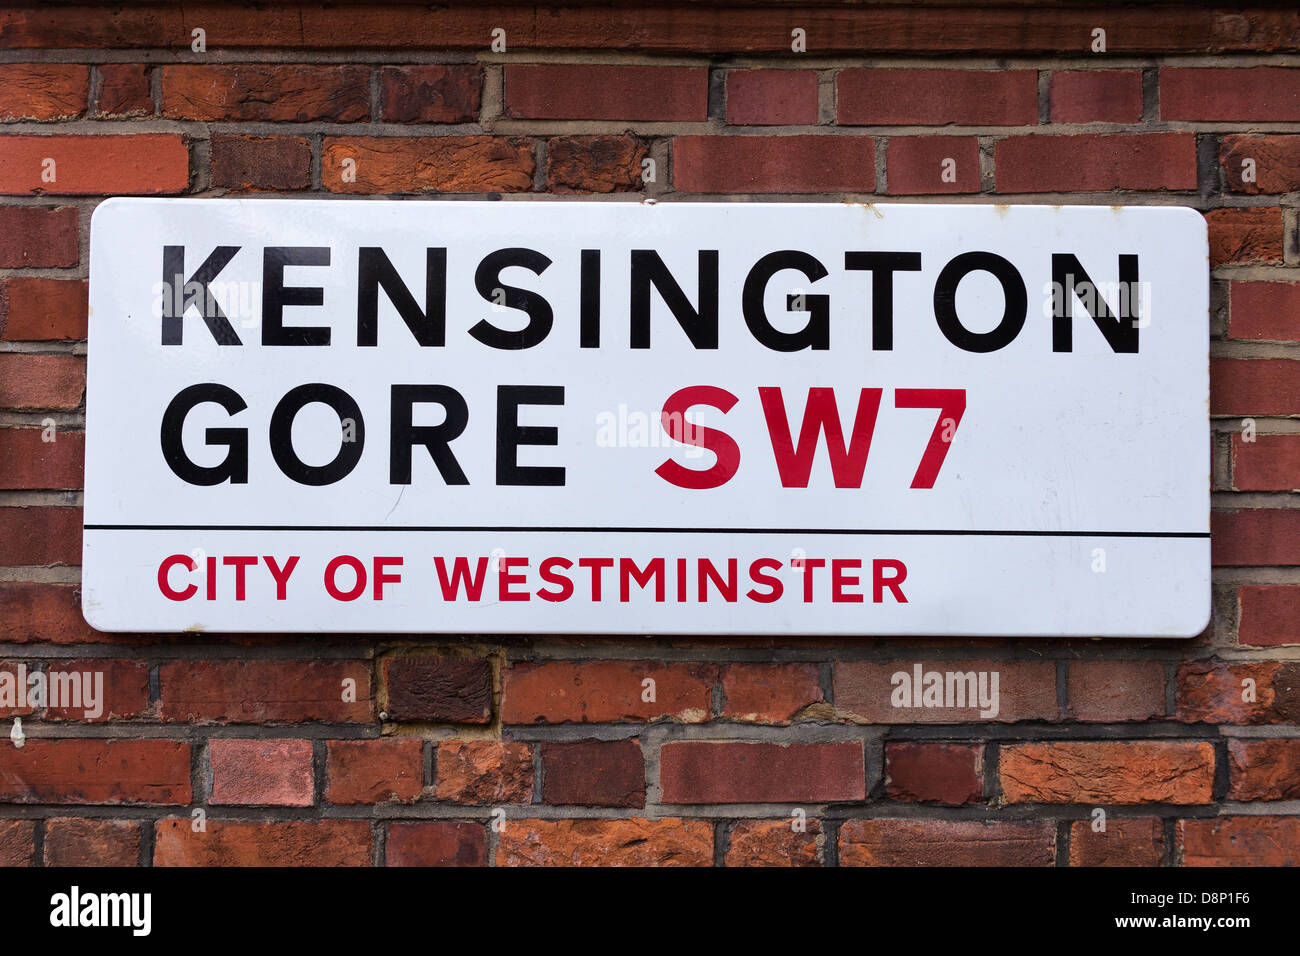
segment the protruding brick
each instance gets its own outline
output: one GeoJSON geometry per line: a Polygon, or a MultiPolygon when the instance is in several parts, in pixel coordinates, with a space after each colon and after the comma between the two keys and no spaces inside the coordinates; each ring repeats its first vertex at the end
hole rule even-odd
{"type": "Polygon", "coordinates": [[[1230,313],[1228,331],[1232,339],[1284,341],[1300,341],[1300,282],[1234,281],[1229,284],[1230,313]]]}
{"type": "Polygon", "coordinates": [[[886,168],[887,192],[892,195],[976,193],[981,189],[978,140],[973,137],[942,136],[938,137],[895,136],[890,138],[886,150],[886,168]]]}
{"type": "Polygon", "coordinates": [[[1055,665],[1049,662],[1016,662],[981,660],[877,661],[838,662],[835,667],[834,690],[836,709],[844,718],[861,723],[899,724],[914,723],[963,723],[977,721],[1012,722],[1026,720],[1060,720],[1060,710],[1057,701],[1055,665]],[[965,697],[965,706],[949,707],[925,706],[924,688],[932,673],[939,673],[946,704],[950,700],[957,705],[965,697]],[[986,674],[985,687],[991,699],[993,673],[998,674],[996,713],[983,714],[977,699],[980,674],[986,674]],[[921,687],[914,687],[917,663],[921,664],[921,687]],[[948,694],[951,674],[952,694],[948,694]],[[976,693],[967,693],[973,685],[976,693]]]}
{"type": "Polygon", "coordinates": [[[533,146],[528,139],[479,135],[447,137],[374,137],[324,138],[321,181],[330,192],[355,194],[436,192],[445,193],[522,192],[532,190],[535,165],[533,146]]]}
{"type": "Polygon", "coordinates": [[[184,805],[191,801],[190,766],[190,745],[178,741],[131,739],[28,739],[22,748],[10,746],[0,748],[0,800],[11,803],[184,805]]]}
{"type": "Polygon", "coordinates": [[[161,716],[165,721],[239,723],[292,723],[319,721],[344,723],[367,722],[374,719],[369,662],[323,660],[303,661],[255,660],[176,660],[160,665],[161,716]]]}
{"type": "Polygon", "coordinates": [[[1162,132],[1133,134],[1100,134],[1011,136],[997,142],[994,153],[996,189],[1000,194],[1019,193],[1130,190],[1193,190],[1197,187],[1196,138],[1192,133],[1162,132]]]}
{"type": "Polygon", "coordinates": [[[161,67],[162,116],[195,120],[301,122],[313,121],[354,122],[368,118],[370,101],[369,66],[272,64],[181,64],[161,67]]]}
{"type": "Polygon", "coordinates": [[[1237,866],[1270,867],[1300,865],[1300,816],[1237,816],[1178,821],[1178,838],[1182,866],[1237,866]]]}
{"type": "Polygon", "coordinates": [[[1052,866],[1055,854],[1055,826],[1051,821],[1001,822],[894,819],[848,820],[839,829],[839,862],[841,866],[1052,866]]]}
{"type": "Polygon", "coordinates": [[[98,66],[101,77],[97,111],[99,115],[117,117],[152,115],[154,111],[151,89],[150,68],[143,64],[108,63],[98,66]]]}
{"type": "Polygon", "coordinates": [[[704,121],[707,117],[708,70],[698,67],[624,66],[616,65],[549,64],[545,65],[506,65],[504,73],[505,112],[508,117],[531,119],[580,119],[625,121],[704,121]]]}
{"type": "Polygon", "coordinates": [[[1069,717],[1077,720],[1103,722],[1140,721],[1162,717],[1165,713],[1165,676],[1163,664],[1156,662],[1102,661],[1073,661],[1068,666],[1069,717]]]}
{"type": "Polygon", "coordinates": [[[1300,800],[1300,739],[1249,739],[1235,738],[1228,742],[1230,787],[1227,797],[1231,800],[1248,801],[1259,800],[1300,800]]]}
{"type": "Polygon", "coordinates": [[[88,284],[85,280],[13,276],[0,280],[0,339],[11,341],[81,340],[87,338],[88,284]]]}
{"type": "Polygon", "coordinates": [[[1259,647],[1269,647],[1300,643],[1300,586],[1276,585],[1246,586],[1237,588],[1240,607],[1237,644],[1259,647]]]}
{"type": "Polygon", "coordinates": [[[733,125],[815,125],[818,119],[818,75],[811,70],[754,69],[728,71],[726,78],[726,123],[733,125]]]}
{"type": "Polygon", "coordinates": [[[802,819],[803,830],[795,830],[790,819],[778,820],[740,820],[731,827],[724,865],[729,867],[776,866],[813,867],[823,865],[823,839],[819,821],[812,819],[802,819]]]}
{"type": "Polygon", "coordinates": [[[543,802],[554,805],[608,806],[641,808],[645,806],[646,775],[644,759],[639,741],[629,739],[611,741],[545,742],[541,744],[543,768],[543,802]]]}
{"type": "Polygon", "coordinates": [[[1164,857],[1163,821],[1154,818],[1124,819],[1107,818],[1104,831],[1094,831],[1092,819],[1072,822],[1070,829],[1069,865],[1073,867],[1101,867],[1106,866],[1155,867],[1160,865],[1164,857]]]}
{"type": "Polygon", "coordinates": [[[1212,561],[1215,566],[1290,566],[1300,564],[1300,510],[1278,509],[1245,509],[1232,512],[1212,512],[1211,517],[1212,541],[1211,545],[1212,561]]]}
{"type": "Polygon", "coordinates": [[[721,716],[731,719],[764,724],[787,724],[809,706],[825,702],[820,685],[820,667],[813,664],[729,664],[721,669],[721,679],[725,702],[721,716]]]}
{"type": "Polygon", "coordinates": [[[160,820],[155,824],[154,866],[368,866],[371,862],[371,823],[366,820],[330,819],[311,821],[233,821],[208,818],[205,831],[195,832],[188,814],[183,817],[160,820]]]}
{"type": "Polygon", "coordinates": [[[486,659],[457,657],[399,657],[384,659],[384,671],[388,697],[387,710],[389,719],[401,721],[427,721],[483,724],[490,721],[492,709],[492,672],[490,663],[486,659]]]}
{"type": "Polygon", "coordinates": [[[1087,123],[1098,122],[1131,124],[1140,122],[1143,114],[1142,76],[1139,70],[1106,70],[1053,71],[1051,76],[1050,115],[1052,123],[1087,123]]]}
{"type": "Polygon", "coordinates": [[[472,122],[477,118],[481,92],[481,69],[477,63],[464,64],[397,66],[384,66],[379,72],[381,113],[384,122],[459,123],[472,122]]]}
{"type": "Polygon", "coordinates": [[[83,483],[84,432],[73,431],[55,432],[55,441],[43,440],[48,433],[45,428],[0,428],[0,490],[51,490],[80,489],[83,483]]]}
{"type": "Polygon", "coordinates": [[[0,206],[0,268],[63,268],[75,266],[79,260],[78,231],[78,215],[75,207],[0,206]]]}
{"type": "Polygon", "coordinates": [[[236,135],[219,135],[213,137],[210,145],[212,186],[248,190],[294,191],[310,187],[311,148],[308,139],[301,137],[267,137],[236,135]]]}
{"type": "Polygon", "coordinates": [[[35,824],[28,820],[2,820],[0,824],[0,867],[27,867],[33,865],[35,824]]]}
{"type": "Polygon", "coordinates": [[[420,797],[423,787],[423,740],[411,737],[395,737],[378,739],[330,741],[327,746],[327,802],[334,804],[372,804],[388,802],[412,803],[420,797]]]}
{"type": "Polygon", "coordinates": [[[673,140],[673,167],[674,185],[678,191],[688,193],[786,193],[797,194],[831,192],[869,193],[875,190],[874,140],[864,136],[795,135],[791,136],[707,136],[679,136],[673,140]]]}
{"type": "Polygon", "coordinates": [[[606,193],[634,191],[642,187],[642,163],[648,156],[648,148],[644,142],[630,135],[612,136],[560,137],[550,139],[547,144],[547,189],[555,193],[606,193]]]}
{"type": "Polygon", "coordinates": [[[1278,123],[1300,121],[1300,69],[1280,67],[1206,68],[1161,67],[1159,75],[1160,119],[1179,121],[1240,121],[1278,123]]]}
{"type": "Polygon", "coordinates": [[[23,120],[45,121],[74,118],[81,115],[87,108],[89,84],[89,68],[83,65],[52,63],[0,63],[0,122],[23,120]]]}
{"type": "Polygon", "coordinates": [[[1300,720],[1300,664],[1286,664],[1276,661],[1265,661],[1233,663],[1210,660],[1183,663],[1178,670],[1178,701],[1177,720],[1218,724],[1254,724],[1300,720]]]}
{"type": "Polygon", "coordinates": [[[887,69],[844,69],[837,77],[838,124],[843,125],[904,126],[946,125],[1023,126],[1037,124],[1037,70],[887,69]]]}
{"type": "Polygon", "coordinates": [[[885,750],[886,793],[892,800],[927,802],[960,805],[979,801],[983,796],[983,747],[978,745],[910,742],[887,742],[885,750]]]}
{"type": "Polygon", "coordinates": [[[0,554],[0,566],[22,566],[79,565],[81,557],[82,513],[80,508],[32,507],[0,507],[0,541],[7,542],[0,554]]]}
{"type": "Polygon", "coordinates": [[[184,137],[178,134],[160,134],[36,136],[0,136],[0,193],[15,195],[162,195],[183,192],[189,183],[189,153],[184,137]]]}
{"type": "Polygon", "coordinates": [[[1284,251],[1284,227],[1281,208],[1276,207],[1251,207],[1247,208],[1225,208],[1212,210],[1204,214],[1208,224],[1210,259],[1211,266],[1282,263],[1284,251]]]}
{"type": "Polygon", "coordinates": [[[386,866],[485,866],[487,862],[487,850],[485,830],[483,824],[445,821],[390,822],[386,844],[386,866]]]}
{"type": "Polygon", "coordinates": [[[51,818],[46,821],[43,853],[45,866],[78,867],[118,867],[139,865],[142,825],[139,821],[74,818],[51,818]]]}
{"type": "Polygon", "coordinates": [[[212,773],[212,793],[210,801],[213,805],[259,806],[310,806],[314,803],[313,746],[311,740],[251,740],[218,738],[209,742],[209,756],[212,773]]]}
{"type": "Polygon", "coordinates": [[[664,744],[660,752],[661,803],[670,804],[721,804],[852,801],[866,799],[863,749],[860,742],[813,744],[782,744],[732,742],[677,741],[664,744]]]}
{"type": "Polygon", "coordinates": [[[1300,190],[1300,135],[1228,135],[1221,141],[1219,159],[1230,191],[1248,194],[1278,194],[1300,190]]]}
{"type": "Polygon", "coordinates": [[[1210,743],[1182,741],[1110,741],[1102,742],[1058,741],[1003,746],[999,756],[999,770],[1004,798],[1009,803],[1085,803],[1130,804],[1153,803],[1194,804],[1211,802],[1215,764],[1214,749],[1210,743]]]}
{"type": "Polygon", "coordinates": [[[485,741],[443,741],[439,743],[436,756],[437,799],[456,803],[480,805],[531,802],[534,788],[534,769],[532,748],[528,743],[485,741]]]}
{"type": "Polygon", "coordinates": [[[499,836],[496,861],[498,866],[538,865],[557,866],[710,866],[713,862],[713,826],[708,821],[667,818],[653,819],[623,819],[510,820],[499,836]]]}
{"type": "Polygon", "coordinates": [[[577,662],[552,661],[536,663],[515,663],[503,673],[502,720],[508,724],[563,723],[569,722],[594,723],[655,720],[666,718],[694,724],[708,720],[712,704],[712,695],[718,672],[715,665],[626,661],[577,662]]]}

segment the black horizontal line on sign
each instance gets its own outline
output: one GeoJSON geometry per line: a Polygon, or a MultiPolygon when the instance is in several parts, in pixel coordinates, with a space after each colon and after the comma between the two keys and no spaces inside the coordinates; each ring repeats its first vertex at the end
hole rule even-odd
{"type": "Polygon", "coordinates": [[[1210,532],[1066,531],[1010,530],[875,529],[759,528],[610,527],[528,526],[365,526],[230,525],[84,524],[84,530],[190,531],[277,531],[396,532],[590,533],[716,534],[852,535],[955,536],[1094,537],[1159,538],[1209,538],[1210,532]]]}

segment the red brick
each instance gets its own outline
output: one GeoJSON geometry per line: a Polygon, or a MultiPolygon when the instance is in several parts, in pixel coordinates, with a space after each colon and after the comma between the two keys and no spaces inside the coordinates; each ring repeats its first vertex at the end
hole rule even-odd
{"type": "Polygon", "coordinates": [[[103,636],[89,628],[81,614],[79,594],[76,588],[68,586],[17,582],[0,584],[0,642],[69,644],[94,641],[103,636]]]}
{"type": "Polygon", "coordinates": [[[480,741],[443,741],[438,744],[436,756],[437,799],[456,803],[484,805],[507,803],[531,803],[534,787],[534,769],[532,748],[529,744],[484,740],[480,741]]]}
{"type": "Polygon", "coordinates": [[[1211,660],[1184,663],[1178,670],[1178,702],[1177,719],[1186,722],[1202,722],[1216,724],[1256,724],[1280,722],[1300,718],[1300,666],[1273,661],[1231,663],[1211,660]],[[1254,700],[1243,699],[1253,694],[1254,700]]]}
{"type": "Polygon", "coordinates": [[[1142,76],[1139,70],[1067,70],[1053,72],[1051,76],[1050,115],[1052,123],[1139,123],[1143,114],[1142,76]]]}
{"type": "Polygon", "coordinates": [[[1159,74],[1160,116],[1162,120],[1215,121],[1253,121],[1275,123],[1300,121],[1300,69],[1268,67],[1224,68],[1182,68],[1162,67],[1159,74]]]}
{"type": "Polygon", "coordinates": [[[0,800],[11,803],[184,805],[191,801],[189,744],[167,740],[29,739],[21,749],[11,746],[0,748],[0,800]]]}
{"type": "Polygon", "coordinates": [[[559,137],[548,140],[547,147],[546,179],[548,191],[556,193],[608,193],[633,191],[642,188],[642,161],[648,157],[648,148],[644,142],[630,135],[616,136],[559,137]]]}
{"type": "Polygon", "coordinates": [[[1240,511],[1211,513],[1212,547],[1212,563],[1216,566],[1289,566],[1300,565],[1300,510],[1249,509],[1240,511]]]}
{"type": "Polygon", "coordinates": [[[1232,436],[1232,488],[1244,491],[1300,491],[1300,435],[1255,435],[1253,441],[1245,441],[1239,433],[1232,436]]]}
{"type": "Polygon", "coordinates": [[[1280,341],[1300,341],[1300,283],[1255,281],[1234,281],[1229,284],[1230,315],[1228,328],[1230,337],[1236,339],[1280,341]]]}
{"type": "Polygon", "coordinates": [[[0,355],[0,408],[21,410],[74,409],[80,406],[85,386],[85,359],[77,356],[9,353],[0,355]]]}
{"type": "Polygon", "coordinates": [[[713,864],[713,826],[707,821],[666,818],[650,820],[634,819],[507,820],[499,836],[496,860],[498,866],[542,865],[551,866],[709,866],[713,864]]]}
{"type": "Polygon", "coordinates": [[[981,189],[978,141],[972,137],[943,136],[939,137],[891,137],[886,148],[886,168],[887,192],[892,195],[974,193],[981,189]],[[951,182],[943,180],[948,175],[955,177],[951,182]]]}
{"type": "Polygon", "coordinates": [[[478,114],[481,91],[481,69],[477,63],[464,64],[403,66],[386,66],[379,71],[381,116],[385,122],[454,123],[474,122],[478,114]]]}
{"type": "Polygon", "coordinates": [[[708,71],[698,67],[681,67],[554,64],[550,65],[507,65],[504,72],[506,117],[532,119],[584,119],[625,121],[704,121],[707,117],[708,71]]]}
{"type": "Polygon", "coordinates": [[[1104,831],[1097,832],[1092,829],[1092,819],[1072,822],[1070,829],[1069,866],[1076,867],[1130,866],[1155,867],[1160,865],[1164,857],[1163,823],[1160,819],[1142,818],[1138,819],[1106,819],[1104,831]]]}
{"type": "Polygon", "coordinates": [[[820,685],[820,666],[813,664],[732,664],[722,667],[721,679],[725,701],[722,712],[723,717],[750,722],[769,724],[787,724],[810,706],[825,702],[820,685]]]}
{"type": "Polygon", "coordinates": [[[1211,414],[1219,416],[1300,415],[1300,361],[1285,359],[1242,359],[1216,358],[1211,360],[1211,414]]]}
{"type": "Polygon", "coordinates": [[[1243,801],[1260,800],[1300,800],[1300,739],[1229,739],[1230,788],[1226,799],[1243,801]]]}
{"type": "Polygon", "coordinates": [[[845,125],[909,126],[916,125],[1020,126],[1037,124],[1037,70],[869,69],[845,69],[837,77],[838,124],[845,125]]]}
{"type": "Polygon", "coordinates": [[[137,821],[73,818],[51,818],[46,821],[43,853],[45,866],[87,867],[139,866],[142,824],[137,821]]]}
{"type": "Polygon", "coordinates": [[[154,111],[151,89],[150,68],[143,64],[107,63],[98,67],[102,78],[98,98],[98,114],[104,116],[125,116],[152,115],[154,111]]]}
{"type": "Polygon", "coordinates": [[[148,666],[142,661],[104,658],[86,658],[80,659],[58,658],[46,662],[44,669],[51,681],[62,681],[63,693],[71,693],[70,699],[78,702],[78,706],[47,707],[46,720],[71,720],[79,722],[94,723],[145,716],[150,711],[148,666]],[[97,683],[96,674],[103,683],[97,705],[100,712],[96,717],[87,715],[87,695],[93,691],[87,685],[87,674],[91,675],[89,680],[97,683]]]}
{"type": "Polygon", "coordinates": [[[301,137],[267,137],[232,135],[217,135],[210,140],[212,186],[254,191],[262,190],[287,191],[307,189],[310,185],[311,148],[308,139],[301,137]]]}
{"type": "Polygon", "coordinates": [[[898,819],[849,820],[841,826],[839,837],[839,862],[841,866],[1052,866],[1055,854],[1055,825],[1050,821],[1024,822],[996,822],[898,819]]]}
{"type": "Polygon", "coordinates": [[[1300,644],[1300,586],[1242,586],[1238,588],[1240,608],[1237,639],[1238,644],[1260,647],[1300,644]]]}
{"type": "Polygon", "coordinates": [[[322,155],[322,185],[331,192],[356,194],[437,192],[444,193],[524,192],[532,190],[535,165],[533,146],[528,139],[486,136],[457,136],[453,137],[325,137],[322,155]],[[355,170],[355,181],[345,181],[343,177],[348,170],[355,170]],[[356,166],[345,166],[345,160],[352,160],[356,166]]]}
{"type": "Polygon", "coordinates": [[[1283,259],[1284,229],[1281,209],[1277,207],[1218,208],[1205,214],[1208,226],[1211,267],[1256,263],[1281,263],[1283,259]]]}
{"type": "Polygon", "coordinates": [[[802,832],[792,828],[793,819],[779,820],[745,820],[736,822],[730,831],[724,864],[729,867],[786,867],[815,867],[823,864],[823,839],[819,822],[815,819],[804,819],[802,832]]]}
{"type": "Polygon", "coordinates": [[[1300,135],[1230,135],[1223,138],[1220,147],[1220,162],[1230,191],[1249,194],[1277,194],[1300,190],[1300,135]],[[1246,181],[1247,170],[1253,170],[1253,180],[1246,181]]]}
{"type": "Polygon", "coordinates": [[[0,64],[0,121],[29,120],[45,121],[78,117],[86,110],[89,90],[89,68],[82,65],[50,63],[0,64]]]}
{"type": "Polygon", "coordinates": [[[79,260],[78,231],[78,213],[75,207],[57,207],[9,206],[0,208],[0,268],[61,268],[76,266],[79,260]]]}
{"type": "Polygon", "coordinates": [[[373,804],[387,802],[415,802],[423,791],[423,740],[411,737],[330,741],[327,746],[327,801],[333,804],[373,804]]]}
{"type": "Polygon", "coordinates": [[[310,821],[228,821],[209,818],[203,831],[195,832],[188,816],[156,821],[153,862],[156,866],[369,866],[371,862],[371,825],[369,821],[333,819],[310,821]]]}
{"type": "Polygon", "coordinates": [[[661,801],[666,804],[701,804],[852,801],[866,799],[863,749],[860,742],[779,745],[766,743],[678,741],[664,744],[660,753],[661,801]]]}
{"type": "Polygon", "coordinates": [[[610,741],[545,742],[540,745],[543,765],[543,802],[553,805],[603,806],[640,808],[645,806],[646,770],[640,743],[631,739],[610,741]]]}
{"type": "Polygon", "coordinates": [[[673,139],[673,165],[674,185],[678,191],[688,193],[768,193],[871,192],[875,189],[874,140],[864,136],[795,135],[791,136],[681,136],[673,139]]]}
{"type": "Polygon", "coordinates": [[[516,663],[503,672],[502,721],[507,724],[564,723],[597,723],[656,720],[666,718],[694,724],[708,720],[711,711],[713,690],[718,674],[716,666],[704,664],[615,661],[580,662],[552,661],[535,663],[516,663]],[[653,680],[653,700],[642,699],[649,693],[645,680],[653,680]]]}
{"type": "Polygon", "coordinates": [[[55,441],[44,442],[45,428],[0,428],[0,490],[79,489],[83,485],[84,433],[75,431],[54,432],[55,441]]]}
{"type": "Polygon", "coordinates": [[[960,805],[979,801],[983,796],[983,746],[935,743],[891,742],[886,744],[885,790],[890,799],[960,805]]]}
{"type": "Polygon", "coordinates": [[[26,717],[36,712],[39,706],[33,703],[26,688],[30,688],[28,681],[31,674],[39,670],[39,662],[25,659],[0,660],[0,680],[4,681],[4,695],[7,699],[12,692],[14,705],[0,704],[0,720],[7,720],[15,716],[26,717]],[[24,702],[20,704],[17,698],[19,690],[23,688],[24,702]]]}
{"type": "Polygon", "coordinates": [[[175,194],[187,189],[189,178],[188,148],[183,135],[163,134],[38,136],[0,136],[0,193],[19,195],[68,195],[175,194]],[[54,160],[53,182],[46,181],[47,160],[54,160]]]}
{"type": "Polygon", "coordinates": [[[813,70],[755,69],[751,70],[730,70],[726,75],[726,123],[734,125],[815,125],[818,120],[818,76],[813,70]]]}
{"type": "Polygon", "coordinates": [[[487,862],[487,847],[484,827],[480,824],[444,821],[423,821],[419,822],[390,822],[386,844],[386,865],[391,866],[485,866],[487,862]]]}
{"type": "Polygon", "coordinates": [[[1185,866],[1246,866],[1259,867],[1300,865],[1300,816],[1239,816],[1178,821],[1178,841],[1181,852],[1181,863],[1185,866]]]}
{"type": "Polygon", "coordinates": [[[981,717],[977,703],[961,708],[892,706],[892,698],[904,688],[901,678],[895,683],[894,675],[905,675],[908,687],[913,681],[915,661],[844,661],[836,664],[834,679],[835,707],[843,718],[861,723],[895,724],[924,723],[962,723],[983,720],[1010,722],[1025,720],[1059,720],[1061,715],[1057,701],[1055,665],[1049,662],[1015,662],[980,660],[922,661],[924,675],[932,672],[960,674],[985,672],[998,674],[998,713],[989,717],[981,717]]]}
{"type": "Polygon", "coordinates": [[[87,331],[88,292],[86,280],[12,276],[0,281],[0,339],[12,341],[85,340],[87,331]]]}
{"type": "Polygon", "coordinates": [[[251,723],[323,721],[345,723],[374,721],[369,662],[357,661],[193,660],[167,661],[160,666],[161,716],[165,721],[251,723]],[[343,701],[345,679],[355,681],[355,701],[343,701]]]}
{"type": "Polygon", "coordinates": [[[301,122],[314,121],[354,122],[369,118],[369,68],[364,66],[263,64],[200,65],[186,64],[161,67],[162,115],[173,118],[201,120],[301,122]]]}
{"type": "Polygon", "coordinates": [[[1215,763],[1213,747],[1210,743],[1182,741],[1117,741],[1095,742],[1059,741],[1006,745],[999,752],[999,774],[1006,803],[1085,803],[1130,804],[1153,803],[1194,804],[1211,802],[1215,763]]]}
{"type": "Polygon", "coordinates": [[[398,657],[385,659],[383,664],[387,694],[387,713],[390,720],[407,721],[412,720],[483,724],[490,721],[492,710],[492,668],[486,659],[454,657],[398,657]]]}
{"type": "Polygon", "coordinates": [[[6,543],[0,558],[0,566],[18,566],[79,565],[81,558],[82,512],[80,508],[32,507],[0,507],[0,540],[6,543]]]}
{"type": "Polygon", "coordinates": [[[1043,135],[1010,136],[995,144],[995,176],[997,193],[1012,193],[1131,190],[1195,190],[1197,183],[1195,135],[1190,133],[1163,133],[1118,134],[1043,135]]]}
{"type": "Polygon", "coordinates": [[[1091,661],[1087,662],[1071,662],[1068,666],[1068,715],[1076,720],[1103,722],[1139,721],[1162,717],[1165,713],[1165,679],[1164,666],[1158,662],[1091,661]]]}
{"type": "Polygon", "coordinates": [[[311,806],[314,802],[313,747],[311,740],[252,740],[219,738],[209,741],[209,753],[212,775],[212,794],[209,802],[214,805],[259,806],[311,806]]]}
{"type": "Polygon", "coordinates": [[[33,822],[25,820],[2,820],[0,824],[0,867],[27,867],[32,865],[35,850],[34,845],[35,826],[33,822]]]}

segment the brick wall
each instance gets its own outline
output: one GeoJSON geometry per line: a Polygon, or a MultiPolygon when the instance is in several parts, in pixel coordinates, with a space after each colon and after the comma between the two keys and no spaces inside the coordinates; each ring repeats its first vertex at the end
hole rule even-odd
{"type": "Polygon", "coordinates": [[[102,671],[107,705],[96,719],[35,708],[0,710],[23,721],[25,746],[0,743],[0,860],[6,864],[131,863],[528,864],[532,863],[1173,865],[1300,862],[1300,247],[1300,15],[1280,8],[1222,11],[1191,4],[1111,10],[1011,4],[996,9],[750,3],[547,7],[236,5],[8,6],[0,15],[0,671],[102,671]],[[254,192],[291,195],[396,194],[424,197],[892,200],[1191,205],[1208,216],[1212,259],[1213,627],[1194,641],[700,639],[431,636],[107,635],[82,621],[78,597],[88,222],[104,195],[216,196],[254,192]],[[997,670],[1003,699],[998,717],[889,707],[890,675],[918,664],[937,670],[997,670]],[[807,52],[791,52],[792,30],[804,30],[807,52]],[[499,26],[508,52],[489,49],[499,26]]]}

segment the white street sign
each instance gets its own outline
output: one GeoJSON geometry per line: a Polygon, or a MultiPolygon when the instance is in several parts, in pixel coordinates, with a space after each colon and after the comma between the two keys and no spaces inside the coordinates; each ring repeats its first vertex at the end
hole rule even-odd
{"type": "Polygon", "coordinates": [[[83,605],[88,622],[109,631],[1192,636],[1209,620],[1208,260],[1205,221],[1192,209],[1047,206],[111,199],[95,210],[91,239],[83,605]]]}

